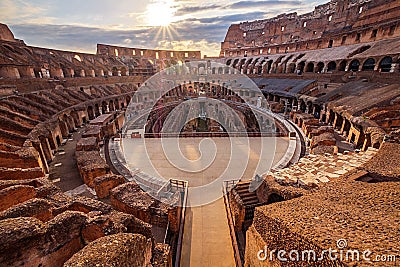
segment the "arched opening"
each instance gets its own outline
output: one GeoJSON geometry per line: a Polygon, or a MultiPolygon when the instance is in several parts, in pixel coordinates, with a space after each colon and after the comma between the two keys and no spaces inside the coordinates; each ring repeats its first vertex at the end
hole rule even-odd
{"type": "Polygon", "coordinates": [[[230,60],[227,60],[226,65],[229,66],[231,65],[232,59],[228,59],[230,60]]]}
{"type": "Polygon", "coordinates": [[[273,60],[269,60],[267,64],[267,66],[266,73],[270,73],[271,71],[272,66],[273,62],[273,60]]]}
{"type": "Polygon", "coordinates": [[[366,60],[363,65],[362,70],[365,71],[373,71],[375,68],[375,63],[376,63],[375,59],[371,58],[370,58],[366,60]]]}
{"type": "Polygon", "coordinates": [[[126,106],[129,106],[130,100],[131,102],[131,97],[130,96],[126,96],[126,106]]]}
{"type": "Polygon", "coordinates": [[[95,108],[94,113],[95,116],[93,117],[97,117],[101,115],[100,114],[99,105],[97,104],[95,104],[95,108]]]}
{"type": "Polygon", "coordinates": [[[295,73],[296,68],[296,64],[294,63],[290,63],[287,70],[287,73],[295,73]]]}
{"type": "Polygon", "coordinates": [[[56,142],[58,147],[61,146],[61,140],[60,136],[57,135],[56,138],[56,142]]]}
{"type": "Polygon", "coordinates": [[[74,69],[74,77],[81,77],[82,75],[81,76],[82,70],[80,69],[74,69]]]}
{"type": "Polygon", "coordinates": [[[380,63],[379,66],[379,70],[382,72],[390,72],[392,68],[392,65],[393,61],[392,57],[388,57],[390,56],[383,58],[380,63]]]}
{"type": "Polygon", "coordinates": [[[268,198],[267,204],[270,204],[284,201],[284,199],[281,195],[274,193],[272,193],[268,198]]]}
{"type": "Polygon", "coordinates": [[[70,117],[68,116],[66,115],[68,114],[64,114],[63,116],[63,120],[66,124],[69,132],[72,132],[74,130],[74,126],[72,121],[70,117]]]}
{"type": "Polygon", "coordinates": [[[303,61],[299,63],[297,67],[297,69],[300,73],[304,72],[305,66],[305,61],[303,61]]]}
{"type": "Polygon", "coordinates": [[[346,71],[347,62],[348,61],[344,60],[342,61],[341,61],[339,65],[339,69],[337,70],[342,71],[346,71]]]}
{"type": "Polygon", "coordinates": [[[381,145],[382,144],[378,141],[376,142],[371,146],[376,149],[380,149],[381,145]]]}
{"type": "Polygon", "coordinates": [[[235,61],[234,59],[233,66],[231,67],[236,68],[238,63],[239,63],[239,59],[236,59],[235,61]]]}
{"type": "Polygon", "coordinates": [[[360,64],[359,60],[355,60],[351,61],[351,62],[349,66],[349,70],[355,72],[359,71],[360,65],[360,64]]]}
{"type": "Polygon", "coordinates": [[[112,100],[110,100],[109,103],[109,111],[115,111],[114,101],[112,100]]]}
{"type": "Polygon", "coordinates": [[[127,76],[127,69],[124,67],[122,67],[121,70],[121,76],[127,76]]]}
{"type": "Polygon", "coordinates": [[[305,112],[307,107],[305,102],[302,100],[301,101],[300,106],[300,110],[304,113],[305,112]]]}
{"type": "Polygon", "coordinates": [[[244,57],[240,62],[238,67],[239,71],[242,71],[243,65],[246,61],[246,60],[244,57]]]}
{"type": "Polygon", "coordinates": [[[102,114],[104,114],[108,112],[107,102],[106,104],[106,102],[102,102],[102,106],[101,104],[102,110],[102,114]]]}
{"type": "Polygon", "coordinates": [[[218,74],[223,74],[223,69],[224,68],[220,67],[218,69],[218,74]]]}
{"type": "Polygon", "coordinates": [[[310,62],[307,64],[306,71],[307,72],[314,72],[314,63],[310,62]]]}
{"type": "Polygon", "coordinates": [[[322,73],[324,69],[325,65],[323,62],[319,62],[317,65],[316,73],[317,72],[318,73],[322,73]]]}
{"type": "Polygon", "coordinates": [[[114,76],[118,76],[118,71],[117,67],[113,67],[112,70],[112,75],[114,76]]]}
{"type": "Polygon", "coordinates": [[[336,62],[332,61],[328,63],[328,67],[327,71],[330,72],[331,72],[335,71],[337,66],[336,62]]]}

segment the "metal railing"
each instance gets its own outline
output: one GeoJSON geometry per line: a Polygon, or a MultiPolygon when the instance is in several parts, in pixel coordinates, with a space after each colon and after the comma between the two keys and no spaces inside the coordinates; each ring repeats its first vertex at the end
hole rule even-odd
{"type": "Polygon", "coordinates": [[[243,267],[243,263],[241,259],[239,248],[239,245],[237,240],[236,233],[234,227],[233,217],[230,206],[229,197],[229,193],[236,185],[240,180],[232,180],[230,181],[224,181],[223,189],[224,200],[227,216],[231,239],[232,245],[234,251],[234,255],[236,266],[237,267],[243,267]]]}
{"type": "Polygon", "coordinates": [[[171,188],[175,188],[183,193],[181,214],[180,218],[179,229],[177,244],[176,254],[174,267],[180,267],[181,258],[182,252],[183,239],[185,222],[186,212],[187,203],[188,197],[188,181],[170,180],[171,188]]]}

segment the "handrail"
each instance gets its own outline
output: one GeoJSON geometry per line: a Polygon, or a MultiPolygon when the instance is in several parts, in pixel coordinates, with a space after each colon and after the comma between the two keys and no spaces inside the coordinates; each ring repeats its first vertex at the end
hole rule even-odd
{"type": "Polygon", "coordinates": [[[222,189],[223,191],[225,207],[227,215],[228,222],[232,244],[233,249],[234,251],[234,255],[236,266],[237,267],[243,267],[243,264],[240,256],[239,247],[237,240],[233,222],[233,217],[231,211],[229,202],[228,189],[228,185],[229,181],[225,181],[224,185],[222,189]]]}
{"type": "MultiPolygon", "coordinates": [[[[182,206],[180,222],[179,229],[178,239],[176,252],[175,263],[174,267],[180,267],[181,257],[182,251],[182,247],[185,221],[188,193],[188,182],[186,181],[181,181],[184,182],[184,197],[182,202],[182,206]]],[[[172,181],[174,180],[169,180],[172,181]]]]}

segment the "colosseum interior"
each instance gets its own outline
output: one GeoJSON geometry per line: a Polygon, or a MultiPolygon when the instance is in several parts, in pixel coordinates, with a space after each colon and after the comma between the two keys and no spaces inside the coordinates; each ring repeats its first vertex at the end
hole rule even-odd
{"type": "Polygon", "coordinates": [[[269,19],[249,21],[231,25],[221,46],[220,57],[203,59],[200,51],[173,51],[122,47],[98,43],[96,54],[91,54],[29,46],[22,40],[17,40],[6,24],[0,25],[0,266],[54,267],[61,266],[305,266],[400,266],[400,0],[332,0],[305,14],[283,14],[269,19]],[[234,159],[228,176],[218,184],[215,201],[197,207],[192,187],[210,183],[220,175],[219,168],[190,173],[168,164],[168,157],[160,152],[160,140],[177,137],[189,151],[203,145],[202,139],[212,140],[217,148],[216,160],[222,165],[229,156],[226,138],[236,131],[237,136],[244,133],[253,140],[252,154],[241,176],[239,170],[245,163],[241,157],[234,159]],[[276,142],[274,150],[260,148],[260,140],[273,137],[276,142]],[[182,123],[180,132],[163,132],[163,126],[182,123]],[[152,172],[144,158],[145,149],[158,172],[152,172]],[[274,167],[258,170],[256,162],[264,162],[274,167]],[[195,106],[185,107],[185,101],[197,100],[195,106]],[[166,75],[152,82],[152,78],[160,72],[166,75]],[[204,99],[216,100],[216,104],[204,104],[204,99]],[[252,90],[246,79],[250,79],[257,88],[252,90]],[[233,112],[223,111],[222,103],[233,112]],[[187,122],[193,108],[193,119],[187,122]]]}

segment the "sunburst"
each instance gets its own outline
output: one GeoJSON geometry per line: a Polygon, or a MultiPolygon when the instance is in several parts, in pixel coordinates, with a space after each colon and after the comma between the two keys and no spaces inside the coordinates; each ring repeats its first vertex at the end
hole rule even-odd
{"type": "Polygon", "coordinates": [[[174,4],[174,0],[153,0],[152,2],[148,4],[146,14],[146,21],[148,25],[149,26],[153,26],[168,27],[175,19],[175,10],[173,6],[174,4]]]}

